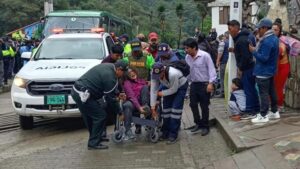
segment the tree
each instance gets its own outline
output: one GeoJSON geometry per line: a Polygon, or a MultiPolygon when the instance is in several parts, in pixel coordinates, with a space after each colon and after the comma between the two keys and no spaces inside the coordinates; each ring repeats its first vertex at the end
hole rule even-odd
{"type": "Polygon", "coordinates": [[[205,17],[206,17],[208,13],[207,8],[203,3],[198,3],[197,6],[197,8],[200,14],[201,20],[201,30],[203,30],[205,17]]]}
{"type": "Polygon", "coordinates": [[[43,17],[43,2],[39,0],[30,0],[32,1],[26,0],[28,1],[16,0],[13,1],[9,0],[1,0],[0,3],[1,10],[0,21],[1,26],[0,29],[0,34],[7,33],[16,29],[32,23],[39,20],[42,15],[43,17]]]}
{"type": "Polygon", "coordinates": [[[182,27],[183,15],[183,11],[184,9],[182,4],[181,3],[177,5],[176,8],[176,14],[179,20],[179,35],[178,39],[177,48],[179,48],[181,39],[182,27]]]}
{"type": "Polygon", "coordinates": [[[165,41],[165,12],[166,8],[162,5],[160,6],[159,6],[157,10],[158,10],[158,16],[160,19],[160,26],[162,34],[162,40],[165,41]]]}

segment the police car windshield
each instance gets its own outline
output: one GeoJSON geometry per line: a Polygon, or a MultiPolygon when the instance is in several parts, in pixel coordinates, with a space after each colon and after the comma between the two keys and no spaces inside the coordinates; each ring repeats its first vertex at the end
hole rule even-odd
{"type": "Polygon", "coordinates": [[[103,59],[105,56],[105,50],[103,42],[103,40],[99,38],[63,38],[65,39],[59,38],[54,38],[52,39],[46,39],[41,45],[34,58],[35,60],[60,59],[103,59]]]}

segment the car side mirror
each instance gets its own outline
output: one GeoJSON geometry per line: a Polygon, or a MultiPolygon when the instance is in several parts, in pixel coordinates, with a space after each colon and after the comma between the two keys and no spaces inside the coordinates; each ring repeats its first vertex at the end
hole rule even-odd
{"type": "Polygon", "coordinates": [[[21,56],[21,58],[28,59],[32,58],[31,57],[32,52],[23,52],[21,56]]]}

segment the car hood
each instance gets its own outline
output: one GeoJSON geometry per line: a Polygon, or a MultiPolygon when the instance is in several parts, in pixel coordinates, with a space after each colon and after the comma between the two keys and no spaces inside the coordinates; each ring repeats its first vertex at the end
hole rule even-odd
{"type": "Polygon", "coordinates": [[[34,60],[30,61],[20,70],[16,76],[29,80],[54,80],[52,79],[61,80],[75,80],[82,76],[85,73],[90,69],[96,65],[100,64],[102,60],[92,59],[67,59],[65,60],[34,60]]]}

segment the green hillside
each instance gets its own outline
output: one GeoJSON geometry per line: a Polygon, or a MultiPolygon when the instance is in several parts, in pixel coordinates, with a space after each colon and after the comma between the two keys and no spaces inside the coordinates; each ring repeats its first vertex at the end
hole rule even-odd
{"type": "MultiPolygon", "coordinates": [[[[76,9],[93,10],[103,10],[108,11],[116,15],[129,21],[133,24],[133,34],[142,33],[147,34],[151,31],[157,31],[161,36],[164,35],[163,40],[173,45],[176,45],[178,40],[180,26],[182,26],[182,37],[192,36],[194,33],[195,27],[202,27],[201,20],[201,14],[206,13],[207,8],[203,7],[207,5],[205,4],[200,5],[193,0],[113,0],[54,0],[54,10],[76,9]],[[180,16],[182,16],[182,19],[180,23],[180,16]],[[182,7],[178,5],[182,3],[182,7]]],[[[0,0],[0,13],[1,11],[0,20],[0,34],[4,34],[15,29],[26,25],[38,20],[43,16],[43,0],[0,0]]],[[[206,15],[203,27],[204,27],[204,33],[208,31],[210,27],[210,19],[208,15],[206,15]]]]}

